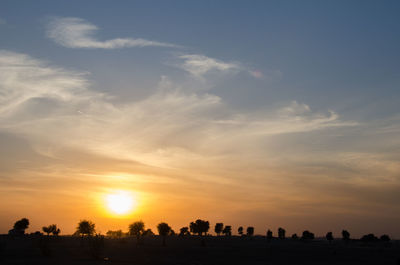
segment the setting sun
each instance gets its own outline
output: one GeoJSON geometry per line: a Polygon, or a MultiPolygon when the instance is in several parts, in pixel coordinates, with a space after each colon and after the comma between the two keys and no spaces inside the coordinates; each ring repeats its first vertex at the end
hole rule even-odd
{"type": "Polygon", "coordinates": [[[124,191],[119,191],[114,193],[106,195],[106,197],[107,205],[108,209],[117,214],[124,214],[128,213],[132,211],[136,205],[136,202],[134,197],[131,193],[124,191]]]}

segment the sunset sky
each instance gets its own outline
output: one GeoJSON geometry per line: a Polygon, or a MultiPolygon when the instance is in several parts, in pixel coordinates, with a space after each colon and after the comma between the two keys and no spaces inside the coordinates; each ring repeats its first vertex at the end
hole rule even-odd
{"type": "Polygon", "coordinates": [[[355,236],[372,233],[400,238],[400,2],[396,1],[21,1],[1,0],[0,5],[0,233],[7,233],[16,220],[26,216],[31,222],[28,232],[40,230],[42,226],[56,223],[64,234],[72,234],[80,219],[91,219],[99,232],[117,229],[127,230],[129,223],[140,219],[154,231],[158,222],[165,221],[176,230],[199,218],[209,220],[213,228],[216,221],[232,225],[235,234],[238,226],[254,226],[256,234],[265,234],[267,228],[275,231],[281,225],[290,235],[307,229],[320,236],[331,230],[338,236],[343,228],[355,236]],[[107,196],[122,192],[133,198],[132,209],[125,214],[114,213],[107,205],[107,196]]]}

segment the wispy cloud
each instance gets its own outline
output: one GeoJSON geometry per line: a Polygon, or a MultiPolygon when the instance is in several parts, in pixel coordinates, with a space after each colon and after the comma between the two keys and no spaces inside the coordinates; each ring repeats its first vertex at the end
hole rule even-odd
{"type": "Polygon", "coordinates": [[[177,66],[186,71],[196,77],[202,77],[206,74],[213,72],[228,73],[240,70],[241,68],[240,64],[236,62],[224,62],[224,61],[209,57],[199,54],[184,54],[177,57],[183,61],[177,66]]]}
{"type": "Polygon", "coordinates": [[[173,44],[137,38],[118,38],[107,40],[98,40],[95,35],[98,30],[97,26],[83,19],[74,17],[64,17],[62,18],[53,18],[48,25],[47,36],[58,44],[68,48],[87,48],[110,49],[137,47],[178,47],[177,45],[173,44]]]}
{"type": "MultiPolygon", "coordinates": [[[[203,156],[203,149],[207,147],[209,155],[221,155],[233,148],[237,149],[240,142],[257,142],[270,135],[304,132],[354,124],[341,121],[336,113],[325,114],[312,112],[308,105],[292,102],[289,106],[273,110],[261,110],[257,113],[247,112],[238,112],[226,105],[220,97],[209,93],[196,93],[189,91],[176,90],[173,83],[165,76],[159,84],[160,90],[142,101],[117,105],[110,102],[106,96],[89,88],[89,83],[82,74],[51,66],[23,54],[1,51],[0,56],[0,111],[1,129],[8,130],[25,135],[30,139],[35,139],[35,143],[54,141],[60,143],[59,138],[63,138],[62,144],[76,148],[83,148],[87,151],[160,165],[167,161],[170,165],[193,156],[203,156]]],[[[215,68],[229,71],[233,65],[197,57],[184,57],[198,62],[207,61],[205,69],[215,68]]]]}

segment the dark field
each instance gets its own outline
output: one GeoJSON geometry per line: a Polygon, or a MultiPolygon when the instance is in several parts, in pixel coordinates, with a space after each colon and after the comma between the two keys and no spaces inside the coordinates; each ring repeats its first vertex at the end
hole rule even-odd
{"type": "Polygon", "coordinates": [[[145,238],[143,244],[137,245],[135,238],[108,239],[94,241],[73,237],[14,237],[2,236],[0,246],[0,264],[122,264],[192,264],[196,265],[207,264],[353,264],[400,264],[400,241],[368,243],[353,241],[346,243],[341,240],[335,240],[331,245],[325,240],[316,240],[307,242],[289,239],[281,240],[275,239],[269,242],[263,237],[205,237],[206,246],[201,246],[201,239],[197,237],[167,237],[167,247],[162,247],[162,238],[155,236],[145,238]]]}

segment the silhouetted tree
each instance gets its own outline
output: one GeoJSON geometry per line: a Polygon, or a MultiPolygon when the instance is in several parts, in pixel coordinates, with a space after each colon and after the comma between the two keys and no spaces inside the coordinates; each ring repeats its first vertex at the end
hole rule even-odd
{"type": "Polygon", "coordinates": [[[214,230],[217,235],[219,236],[223,230],[223,223],[216,223],[215,226],[214,230]]]}
{"type": "Polygon", "coordinates": [[[390,241],[390,237],[387,235],[385,234],[381,236],[380,239],[381,241],[385,242],[389,242],[390,241]]]}
{"type": "Polygon", "coordinates": [[[55,236],[58,236],[60,234],[61,230],[58,228],[57,228],[51,233],[55,236]]]}
{"type": "Polygon", "coordinates": [[[314,234],[308,231],[308,230],[304,230],[306,231],[303,231],[302,235],[302,239],[305,240],[313,240],[314,238],[314,234]]]}
{"type": "Polygon", "coordinates": [[[291,237],[293,240],[297,240],[298,239],[298,235],[295,233],[294,234],[293,233],[291,237]]]}
{"type": "Polygon", "coordinates": [[[232,234],[232,227],[228,225],[229,226],[225,226],[222,232],[225,236],[231,236],[232,234]]]}
{"type": "Polygon", "coordinates": [[[155,235],[153,231],[151,229],[147,229],[143,232],[143,236],[151,236],[155,235]]]}
{"type": "Polygon", "coordinates": [[[123,234],[122,230],[118,230],[114,231],[110,230],[106,232],[106,235],[109,237],[116,238],[120,238],[124,235],[123,234]]]}
{"type": "Polygon", "coordinates": [[[350,233],[346,230],[342,230],[342,239],[346,241],[350,240],[350,233]]]}
{"type": "Polygon", "coordinates": [[[137,221],[129,225],[129,234],[133,236],[136,236],[137,240],[137,244],[140,244],[140,240],[145,230],[145,226],[143,221],[137,221]]]}
{"type": "Polygon", "coordinates": [[[326,238],[330,244],[332,242],[334,238],[333,237],[333,233],[332,232],[328,232],[326,235],[326,238]]]}
{"type": "Polygon", "coordinates": [[[253,236],[254,234],[254,227],[247,227],[246,233],[247,231],[247,236],[253,236]]]}
{"type": "Polygon", "coordinates": [[[176,234],[176,233],[172,228],[169,233],[170,236],[175,236],[176,234]]]}
{"type": "Polygon", "coordinates": [[[285,233],[286,233],[285,229],[284,229],[280,227],[278,229],[278,235],[279,239],[285,239],[285,233]]]}
{"type": "Polygon", "coordinates": [[[207,221],[201,220],[199,219],[194,222],[191,222],[190,225],[190,232],[194,234],[198,234],[200,236],[204,234],[205,235],[206,235],[209,229],[209,222],[207,221]]]}
{"type": "Polygon", "coordinates": [[[179,235],[181,236],[190,235],[189,228],[187,227],[183,227],[179,229],[181,230],[180,231],[179,235]]]}
{"type": "Polygon", "coordinates": [[[60,228],[59,230],[55,224],[53,224],[51,225],[42,227],[42,231],[46,233],[47,233],[48,236],[50,234],[57,235],[60,233],[60,228]]]}
{"type": "Polygon", "coordinates": [[[273,232],[269,229],[268,228],[266,235],[268,241],[271,241],[273,237],[273,232]]]}
{"type": "Polygon", "coordinates": [[[94,234],[95,232],[95,225],[93,222],[86,220],[81,220],[78,224],[78,225],[77,229],[76,234],[81,235],[85,235],[90,236],[94,234]]]}
{"type": "Polygon", "coordinates": [[[22,218],[14,223],[13,229],[9,230],[9,234],[14,235],[21,235],[25,234],[25,230],[28,228],[29,224],[29,220],[26,218],[22,218]]]}
{"type": "MultiPolygon", "coordinates": [[[[199,234],[197,235],[202,236],[204,232],[205,236],[206,235],[209,229],[209,222],[207,221],[201,220],[199,219],[194,222],[191,222],[190,225],[190,232],[194,234],[199,234]]],[[[205,241],[203,237],[201,240],[201,245],[204,246],[205,246],[205,241]]]]}
{"type": "Polygon", "coordinates": [[[374,242],[378,241],[378,239],[374,234],[370,233],[370,234],[365,235],[361,237],[361,241],[368,242],[374,242]]]}
{"type": "Polygon", "coordinates": [[[158,223],[157,227],[159,235],[163,237],[163,246],[166,246],[166,240],[167,234],[168,236],[171,231],[171,227],[166,223],[163,222],[159,224],[158,223]]]}
{"type": "Polygon", "coordinates": [[[241,225],[238,229],[238,234],[242,236],[243,234],[243,228],[241,225]]]}

